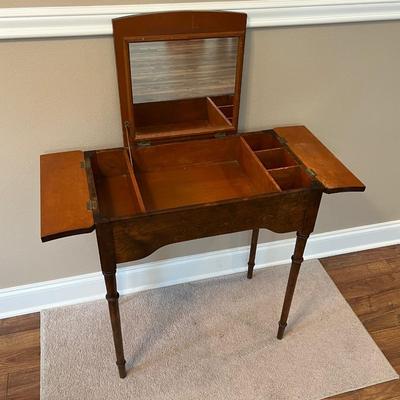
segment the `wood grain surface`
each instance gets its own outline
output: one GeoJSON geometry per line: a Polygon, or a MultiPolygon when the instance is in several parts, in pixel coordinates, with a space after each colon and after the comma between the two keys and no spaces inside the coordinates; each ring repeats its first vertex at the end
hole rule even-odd
{"type": "Polygon", "coordinates": [[[93,230],[94,224],[92,212],[87,209],[87,203],[89,199],[89,192],[85,168],[81,168],[84,161],[84,153],[80,151],[65,152],[42,155],[40,158],[41,194],[41,236],[43,241],[47,240],[57,233],[59,235],[64,233],[68,235],[85,232],[93,230]]]}
{"type": "Polygon", "coordinates": [[[39,400],[40,376],[40,321],[39,314],[30,314],[17,317],[0,320],[0,400],[39,400]]]}
{"type": "Polygon", "coordinates": [[[303,126],[290,126],[286,127],[275,128],[274,130],[278,135],[286,140],[288,146],[305,165],[316,173],[318,180],[325,186],[325,192],[330,193],[346,191],[361,191],[365,190],[364,184],[337,159],[309,130],[303,126]]]}
{"type": "MultiPolygon", "coordinates": [[[[397,372],[400,373],[400,281],[397,275],[400,271],[400,245],[392,246],[321,259],[322,264],[352,308],[397,372]]],[[[400,400],[400,380],[395,380],[333,397],[330,399],[345,400],[400,400]]]]}

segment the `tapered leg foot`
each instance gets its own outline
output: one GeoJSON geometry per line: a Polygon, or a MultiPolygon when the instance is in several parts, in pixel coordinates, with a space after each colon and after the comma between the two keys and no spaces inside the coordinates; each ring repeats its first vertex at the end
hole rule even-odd
{"type": "Polygon", "coordinates": [[[124,356],[122,334],[120,318],[119,305],[119,295],[116,289],[116,285],[115,272],[110,274],[104,274],[107,289],[107,293],[106,298],[108,302],[111,324],[113,335],[116,356],[117,360],[116,362],[118,369],[120,378],[125,378],[127,374],[125,365],[126,363],[124,356]]]}
{"type": "Polygon", "coordinates": [[[252,279],[253,275],[254,263],[248,263],[248,268],[247,277],[248,279],[252,279]]]}
{"type": "Polygon", "coordinates": [[[117,362],[118,371],[119,369],[119,374],[120,378],[124,379],[127,375],[125,364],[126,363],[124,359],[124,361],[122,365],[119,365],[117,362]]]}
{"type": "Polygon", "coordinates": [[[248,266],[247,278],[250,279],[252,278],[255,264],[255,259],[257,246],[259,231],[259,229],[254,229],[252,232],[251,246],[250,251],[248,266]]]}
{"type": "Polygon", "coordinates": [[[279,340],[283,339],[285,329],[287,325],[287,323],[281,324],[283,323],[279,322],[279,327],[277,337],[279,340]]]}
{"type": "Polygon", "coordinates": [[[285,329],[287,325],[287,321],[293,297],[301,264],[302,264],[304,251],[307,241],[309,235],[298,232],[296,242],[295,249],[294,253],[292,257],[292,262],[288,281],[281,315],[277,337],[278,339],[282,339],[284,334],[285,329]]]}

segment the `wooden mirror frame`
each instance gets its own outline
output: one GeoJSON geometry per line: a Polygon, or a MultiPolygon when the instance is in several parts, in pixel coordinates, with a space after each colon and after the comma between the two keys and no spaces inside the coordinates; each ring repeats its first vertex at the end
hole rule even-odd
{"type": "MultiPolygon", "coordinates": [[[[242,13],[227,12],[182,11],[178,12],[153,13],[119,18],[112,20],[113,25],[114,41],[118,82],[124,145],[128,147],[135,144],[135,122],[130,63],[129,43],[134,42],[182,40],[233,37],[238,37],[238,43],[235,84],[235,91],[233,101],[232,133],[237,132],[239,112],[244,49],[247,15],[242,13]]],[[[168,141],[168,136],[166,132],[164,139],[168,141]]]]}

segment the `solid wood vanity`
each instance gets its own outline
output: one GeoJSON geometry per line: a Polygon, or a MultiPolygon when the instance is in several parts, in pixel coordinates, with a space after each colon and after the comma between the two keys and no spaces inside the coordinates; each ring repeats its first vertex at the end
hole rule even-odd
{"type": "Polygon", "coordinates": [[[246,20],[246,14],[222,12],[187,12],[149,14],[115,19],[113,23],[124,147],[84,152],[78,151],[41,155],[41,238],[45,241],[96,230],[101,266],[105,281],[119,373],[124,378],[126,374],[115,273],[117,264],[143,258],[164,245],[204,237],[247,230],[253,230],[247,277],[252,278],[259,228],[266,228],[279,233],[297,231],[297,238],[279,326],[278,339],[283,336],[307,238],[314,228],[322,194],[349,191],[362,191],[366,188],[305,126],[289,126],[255,132],[237,132],[246,20]]]}

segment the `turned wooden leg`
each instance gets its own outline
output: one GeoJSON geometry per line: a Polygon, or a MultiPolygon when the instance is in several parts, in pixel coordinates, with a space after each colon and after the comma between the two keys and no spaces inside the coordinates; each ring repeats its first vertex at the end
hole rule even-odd
{"type": "Polygon", "coordinates": [[[254,270],[256,252],[258,239],[259,233],[259,229],[257,228],[252,231],[252,235],[251,242],[250,252],[248,264],[248,268],[247,279],[251,279],[253,275],[253,268],[254,270]]]}
{"type": "Polygon", "coordinates": [[[120,318],[119,305],[119,293],[117,292],[115,272],[103,272],[104,277],[107,290],[106,298],[108,302],[109,311],[112,329],[115,348],[116,356],[117,360],[116,363],[118,367],[119,373],[120,378],[125,378],[127,374],[126,373],[123,345],[121,326],[120,318]]]}
{"type": "Polygon", "coordinates": [[[287,325],[287,321],[292,301],[299,272],[301,264],[302,264],[304,251],[309,235],[297,232],[297,236],[294,254],[293,253],[291,267],[282,311],[281,317],[279,323],[279,328],[277,336],[278,339],[282,339],[284,334],[285,329],[287,325]]]}
{"type": "Polygon", "coordinates": [[[117,290],[116,275],[116,266],[113,241],[113,233],[110,225],[108,223],[96,225],[96,232],[99,250],[102,272],[104,277],[106,288],[106,298],[108,302],[109,311],[111,324],[113,335],[115,350],[117,360],[116,363],[118,367],[120,377],[125,378],[127,374],[125,366],[126,362],[124,358],[123,344],[119,308],[119,294],[117,290]]]}

